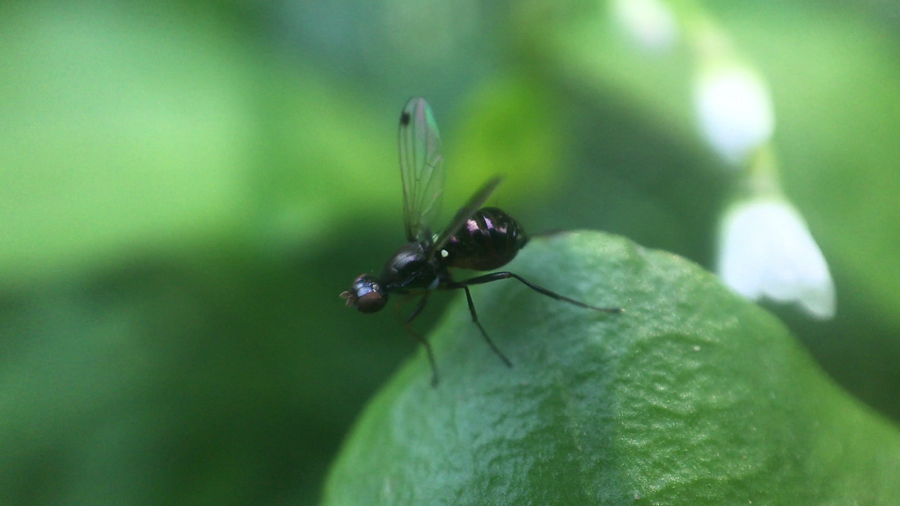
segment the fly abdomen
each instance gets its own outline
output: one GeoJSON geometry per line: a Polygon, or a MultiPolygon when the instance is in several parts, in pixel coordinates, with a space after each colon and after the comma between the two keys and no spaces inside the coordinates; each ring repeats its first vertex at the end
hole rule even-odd
{"type": "Polygon", "coordinates": [[[489,207],[476,211],[466,222],[455,235],[451,237],[438,254],[442,256],[446,266],[476,270],[491,270],[499,268],[511,261],[528,240],[523,228],[510,216],[500,209],[489,207]]]}

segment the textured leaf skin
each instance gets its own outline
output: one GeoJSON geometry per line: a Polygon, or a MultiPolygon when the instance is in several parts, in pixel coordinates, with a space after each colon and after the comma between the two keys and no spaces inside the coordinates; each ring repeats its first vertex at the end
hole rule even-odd
{"type": "Polygon", "coordinates": [[[645,250],[628,241],[591,231],[534,239],[508,269],[558,292],[599,305],[620,305],[626,311],[618,316],[592,312],[543,297],[511,280],[474,288],[473,296],[482,323],[515,366],[508,370],[481,340],[460,294],[431,336],[441,374],[441,385],[431,389],[424,351],[407,364],[367,407],[334,465],[324,491],[324,505],[383,505],[716,504],[896,504],[900,496],[900,436],[896,428],[847,395],[826,377],[779,321],[760,308],[733,295],[713,276],[688,261],[667,253],[645,250]]]}

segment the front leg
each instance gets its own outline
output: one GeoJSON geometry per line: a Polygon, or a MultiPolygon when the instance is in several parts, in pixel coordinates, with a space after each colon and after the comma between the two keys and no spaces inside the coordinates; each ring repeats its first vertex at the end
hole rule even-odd
{"type": "Polygon", "coordinates": [[[431,292],[426,292],[417,304],[410,316],[406,319],[405,326],[407,332],[424,345],[432,371],[432,376],[431,383],[432,387],[436,387],[438,383],[438,373],[432,349],[430,344],[427,340],[412,329],[411,324],[414,319],[420,314],[425,307],[429,296],[431,292]]]}

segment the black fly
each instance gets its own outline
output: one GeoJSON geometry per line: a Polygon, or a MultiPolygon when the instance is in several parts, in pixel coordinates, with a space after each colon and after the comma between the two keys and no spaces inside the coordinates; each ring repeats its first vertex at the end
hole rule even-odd
{"type": "Polygon", "coordinates": [[[434,235],[429,226],[440,210],[444,186],[443,158],[438,128],[428,104],[422,97],[414,97],[406,104],[400,117],[399,132],[400,167],[403,184],[405,229],[407,242],[384,265],[379,278],[366,273],[356,278],[349,291],[341,293],[347,304],[364,313],[375,313],[386,305],[389,293],[410,294],[422,293],[422,297],[406,321],[406,329],[425,346],[432,369],[432,385],[438,382],[437,368],[430,343],[411,329],[410,324],[423,310],[431,293],[436,290],[464,289],[473,321],[490,347],[508,367],[511,363],[490,338],[478,320],[468,286],[514,278],[541,294],[585,308],[615,314],[621,309],[596,307],[561,295],[533,283],[512,272],[495,272],[460,281],[453,281],[449,268],[461,268],[485,271],[499,268],[511,261],[528,240],[523,228],[509,215],[497,208],[480,208],[502,180],[498,177],[490,180],[459,210],[446,228],[434,235]]]}

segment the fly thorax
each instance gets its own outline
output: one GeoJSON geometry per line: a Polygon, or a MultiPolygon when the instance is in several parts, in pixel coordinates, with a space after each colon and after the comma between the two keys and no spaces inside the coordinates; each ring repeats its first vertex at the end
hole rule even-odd
{"type": "Polygon", "coordinates": [[[410,242],[398,249],[395,253],[385,264],[381,275],[381,280],[389,290],[404,291],[412,289],[429,289],[438,277],[433,264],[428,258],[428,254],[424,245],[417,242],[410,242]]]}

